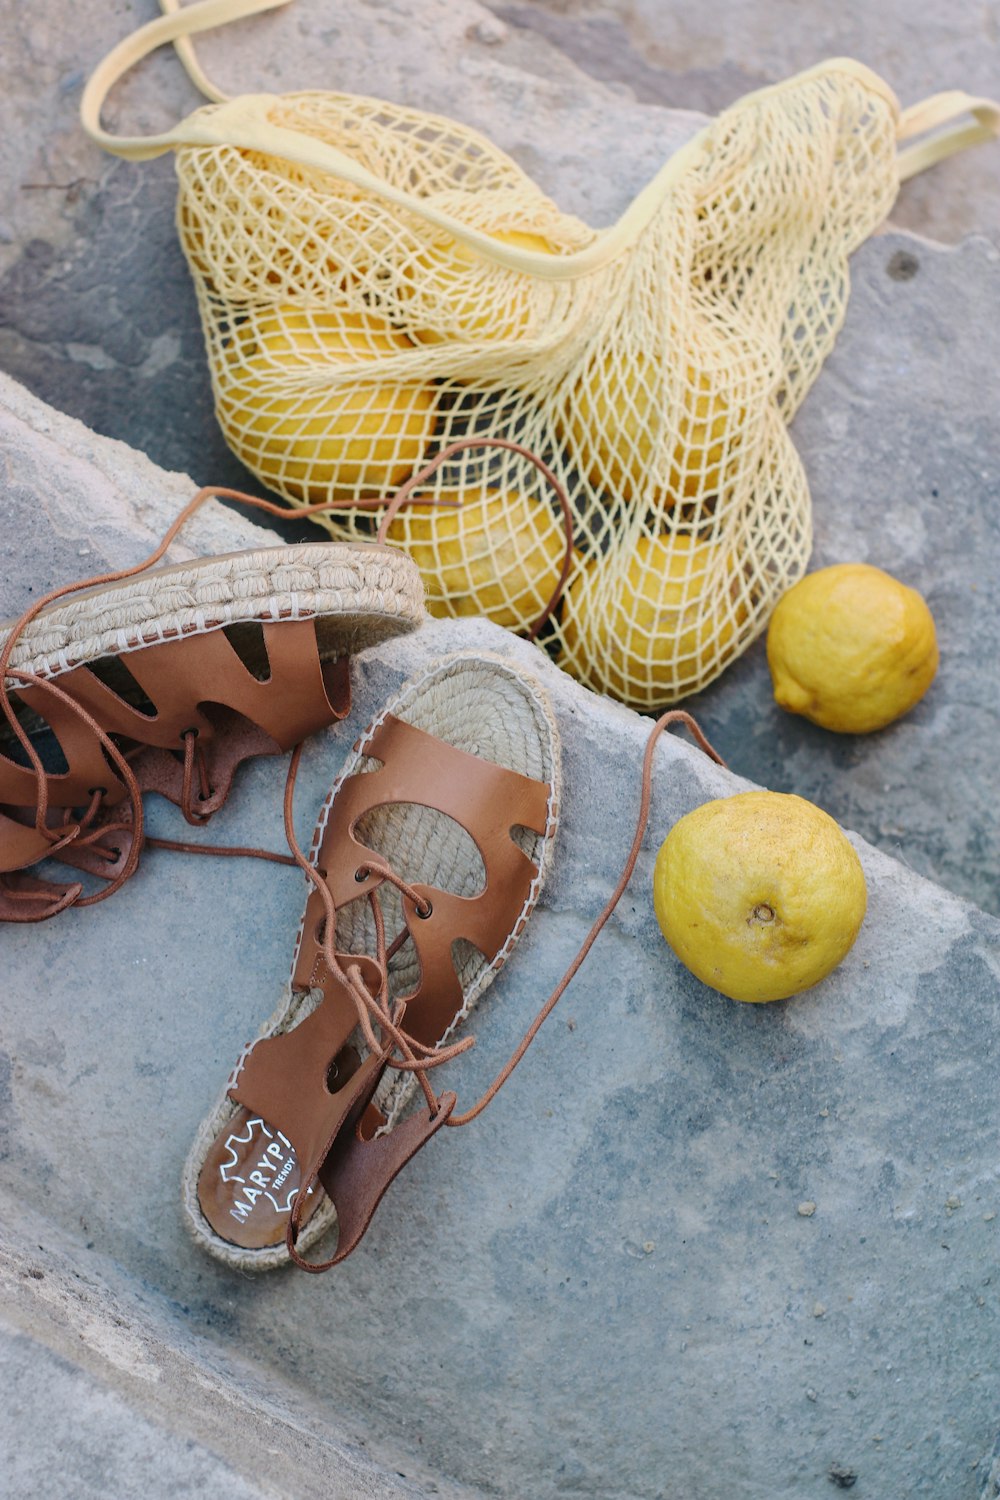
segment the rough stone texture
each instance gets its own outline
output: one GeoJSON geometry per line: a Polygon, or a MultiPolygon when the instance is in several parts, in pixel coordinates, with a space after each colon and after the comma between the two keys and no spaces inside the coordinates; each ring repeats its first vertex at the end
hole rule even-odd
{"type": "MultiPolygon", "coordinates": [[[[725,1002],[682,970],[661,941],[648,896],[653,854],[673,821],[701,800],[745,785],[676,740],[659,753],[651,828],[632,887],[575,986],[485,1117],[428,1148],[390,1193],[362,1250],[326,1280],[279,1273],[259,1281],[229,1275],[187,1243],[176,1208],[176,1179],[196,1121],[284,979],[303,890],[291,870],[151,855],[115,901],[44,926],[4,932],[1,1220],[26,1265],[86,1279],[95,1303],[140,1310],[162,1350],[180,1345],[194,1381],[203,1362],[211,1390],[251,1409],[252,1383],[314,1433],[320,1418],[428,1491],[426,1479],[493,1496],[798,1500],[829,1495],[832,1474],[857,1473],[859,1495],[975,1500],[995,1431],[998,1328],[995,1272],[1000,1180],[996,1162],[996,1027],[1000,988],[1000,924],[856,839],[870,887],[869,914],[856,947],[829,981],[797,1001],[757,1008],[725,1002]]],[[[564,736],[565,801],[555,874],[514,958],[476,1012],[477,1047],[448,1070],[462,1098],[471,1099],[499,1066],[576,949],[625,855],[647,725],[635,715],[582,692],[532,648],[484,624],[439,623],[355,662],[356,706],[347,723],[309,746],[297,809],[303,835],[346,748],[391,689],[444,650],[481,644],[528,664],[547,681],[564,736]]],[[[8,524],[43,502],[57,533],[91,535],[69,506],[117,488],[123,525],[136,474],[122,454],[19,394],[23,424],[8,423],[8,524]],[[62,439],[76,453],[79,488],[63,508],[46,457],[62,439]]],[[[280,846],[280,764],[247,767],[212,839],[280,846]]],[[[142,1419],[177,1430],[194,1389],[173,1372],[129,1392],[142,1419]]],[[[254,1480],[264,1441],[239,1463],[200,1408],[193,1439],[254,1480]]],[[[145,521],[152,528],[175,504],[167,478],[159,508],[150,485],[145,521]]],[[[278,1493],[309,1493],[285,1467],[278,1493]]],[[[311,1448],[303,1448],[303,1481],[318,1472],[311,1448]]],[[[153,801],[157,829],[177,824],[153,801]]]]}
{"type": "Polygon", "coordinates": [[[3,1423],[0,1427],[0,1456],[9,1495],[35,1493],[40,1476],[75,1500],[106,1500],[107,1495],[139,1495],[155,1500],[212,1495],[220,1500],[257,1500],[266,1493],[230,1471],[217,1457],[186,1437],[163,1433],[120,1397],[24,1334],[13,1333],[0,1319],[0,1368],[5,1390],[3,1423]]]}
{"type": "Polygon", "coordinates": [[[991,1454],[984,1460],[981,1470],[983,1478],[983,1486],[979,1500],[996,1500],[1000,1493],[1000,1440],[999,1438],[991,1454]]]}
{"type": "Polygon", "coordinates": [[[5,1390],[0,1432],[4,1496],[57,1493],[69,1500],[167,1500],[178,1494],[240,1500],[293,1495],[308,1500],[474,1500],[470,1492],[427,1480],[426,1487],[408,1481],[397,1457],[388,1469],[373,1462],[362,1439],[348,1439],[337,1427],[330,1408],[275,1377],[261,1377],[239,1353],[227,1359],[198,1332],[187,1307],[167,1303],[158,1292],[137,1282],[91,1245],[72,1244],[21,1201],[13,1229],[6,1214],[0,1236],[0,1364],[5,1390]]]}
{"type": "MultiPolygon", "coordinates": [[[[816,0],[778,6],[763,0],[711,0],[694,6],[664,5],[661,0],[493,0],[491,8],[515,29],[547,41],[599,81],[625,88],[640,103],[717,113],[745,93],[802,70],[827,57],[850,56],[868,65],[892,86],[904,107],[937,92],[955,88],[996,100],[1000,91],[1000,5],[996,0],[943,6],[904,0],[884,0],[876,6],[864,0],[847,0],[833,8],[816,0]]],[[[950,243],[972,233],[986,233],[1000,244],[1000,176],[988,154],[974,151],[906,184],[892,216],[895,224],[950,243]]]]}

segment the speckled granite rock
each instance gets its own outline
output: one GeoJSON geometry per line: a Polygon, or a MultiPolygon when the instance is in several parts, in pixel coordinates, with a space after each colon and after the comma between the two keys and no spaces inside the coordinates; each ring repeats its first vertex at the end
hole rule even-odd
{"type": "MultiPolygon", "coordinates": [[[[995,1430],[1000,1314],[994,1289],[1000,1188],[995,1149],[1000,924],[855,838],[870,887],[870,911],[856,947],[829,981],[797,1001],[757,1008],[725,1002],[682,970],[662,943],[647,896],[655,848],[677,817],[704,799],[745,785],[676,740],[659,753],[650,833],[632,887],[581,975],[513,1078],[479,1122],[430,1146],[390,1193],[362,1250],[331,1277],[234,1277],[193,1249],[181,1229],[175,1186],[192,1131],[236,1053],[271,1006],[285,976],[303,891],[294,871],[233,862],[222,868],[153,852],[114,901],[43,926],[2,932],[0,1218],[27,1287],[31,1266],[86,1280],[102,1309],[153,1330],[167,1374],[128,1389],[139,1419],[185,1432],[249,1482],[309,1496],[336,1461],[315,1437],[322,1424],[416,1484],[492,1496],[823,1500],[835,1475],[858,1475],[858,1494],[974,1500],[995,1430]],[[199,1363],[246,1416],[235,1445],[194,1401],[199,1363]],[[289,1451],[252,1420],[261,1391],[304,1433],[300,1488],[289,1451]],[[175,1345],[189,1362],[183,1381],[166,1367],[175,1345]]],[[[489,646],[538,671],[552,694],[564,740],[565,807],[554,876],[516,954],[477,1012],[478,1046],[449,1069],[461,1097],[470,1099],[499,1066],[579,944],[625,856],[647,724],[635,715],[582,692],[532,648],[484,624],[439,623],[355,662],[356,707],[345,725],[310,744],[297,804],[302,834],[355,734],[400,680],[449,648],[489,646]]],[[[92,510],[115,518],[101,536],[102,555],[134,556],[148,538],[125,536],[124,519],[139,484],[150,529],[174,506],[178,480],[156,472],[8,386],[4,502],[8,527],[43,505],[55,534],[93,546],[92,510]],[[51,483],[51,467],[65,447],[77,488],[51,483]]],[[[280,847],[281,765],[248,766],[212,838],[280,847]]],[[[100,1337],[101,1321],[83,1326],[79,1361],[100,1337]]],[[[51,1336],[57,1351],[73,1360],[74,1338],[51,1336]]],[[[155,827],[177,826],[152,799],[155,827]]]]}

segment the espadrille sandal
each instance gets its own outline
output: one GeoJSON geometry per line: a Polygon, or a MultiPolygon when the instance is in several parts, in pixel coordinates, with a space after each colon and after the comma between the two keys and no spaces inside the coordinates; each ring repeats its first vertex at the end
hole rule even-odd
{"type": "Polygon", "coordinates": [[[281,516],[288,509],[228,490],[209,489],[195,495],[151,557],[138,566],[52,591],[0,632],[0,921],[40,921],[72,904],[87,905],[111,895],[134,871],[143,842],[142,792],[155,791],[178,803],[189,823],[202,824],[225,802],[237,766],[250,756],[281,753],[348,712],[350,701],[349,654],[419,624],[423,617],[423,588],[415,565],[396,549],[373,543],[314,542],[270,547],[153,569],[185,521],[209,497],[228,497],[281,516]],[[81,882],[63,886],[24,873],[41,860],[54,857],[105,882],[87,895],[81,882]]]}
{"type": "Polygon", "coordinates": [[[450,1040],[510,953],[542,889],[556,832],[559,786],[558,732],[545,692],[532,677],[506,659],[478,653],[453,655],[404,687],[355,744],[322,810],[308,860],[297,847],[291,827],[291,789],[285,803],[289,842],[311,882],[287,991],[257,1040],[244,1050],[219,1100],[198,1131],[182,1180],[185,1219],[197,1242],[221,1260],[243,1270],[268,1270],[293,1260],[307,1269],[323,1270],[345,1258],[359,1243],[382,1196],[401,1167],[446,1123],[457,1123],[454,1094],[435,1095],[427,1082],[429,1071],[473,1042],[450,1040]],[[338,1222],[337,1252],[319,1267],[301,1257],[338,1222]],[[418,1109],[408,1108],[419,1085],[424,1096],[418,1109]]]}

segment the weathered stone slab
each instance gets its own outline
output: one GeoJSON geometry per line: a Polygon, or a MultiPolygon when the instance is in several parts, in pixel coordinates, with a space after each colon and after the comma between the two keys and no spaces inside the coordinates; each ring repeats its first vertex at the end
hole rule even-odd
{"type": "Polygon", "coordinates": [[[0,1233],[0,1358],[4,1395],[0,1434],[5,1496],[55,1492],[73,1499],[172,1500],[179,1495],[237,1500],[295,1494],[305,1500],[423,1500],[430,1494],[446,1500],[475,1500],[471,1494],[428,1478],[420,1486],[405,1477],[421,1464],[395,1454],[387,1467],[374,1463],[363,1437],[350,1439],[306,1392],[296,1396],[280,1378],[262,1378],[238,1352],[228,1359],[199,1336],[185,1307],[172,1306],[90,1247],[83,1254],[22,1202],[16,1224],[17,1245],[5,1217],[0,1233]]]}
{"type": "MultiPolygon", "coordinates": [[[[847,55],[867,65],[887,81],[905,107],[939,91],[957,89],[996,100],[1000,75],[1000,8],[994,0],[975,6],[950,6],[946,12],[924,0],[884,0],[877,7],[855,0],[832,11],[813,5],[780,8],[763,0],[715,0],[711,6],[670,7],[659,0],[494,0],[490,7],[513,27],[558,49],[594,79],[627,89],[636,100],[653,105],[717,113],[741,95],[811,67],[822,58],[847,55]]],[[[951,244],[965,235],[983,233],[1000,245],[1000,175],[988,153],[974,151],[906,184],[892,216],[894,224],[951,244]]]]}
{"type": "MultiPolygon", "coordinates": [[[[832,1474],[858,1474],[859,1493],[974,1499],[995,1431],[998,1364],[996,1027],[1000,988],[1000,924],[856,839],[870,887],[869,915],[854,951],[824,986],[792,1003],[739,1007],[706,990],[677,965],[659,936],[648,895],[654,850],[676,818],[704,799],[744,785],[677,741],[659,754],[651,829],[630,891],[580,977],[507,1087],[479,1122],[430,1146],[390,1193],[362,1250],[328,1279],[278,1274],[260,1281],[231,1276],[187,1243],[176,1206],[176,1178],[197,1120],[284,980],[303,894],[289,870],[149,855],[135,880],[107,905],[3,934],[2,1043],[8,1099],[0,1177],[6,1235],[37,1246],[39,1217],[83,1273],[134,1288],[165,1344],[183,1336],[194,1360],[252,1363],[260,1383],[290,1405],[328,1413],[334,1430],[409,1456],[396,1467],[489,1495],[615,1497],[826,1497],[832,1474]]],[[[449,648],[487,645],[538,671],[552,694],[565,744],[565,808],[553,880],[512,961],[476,1012],[477,1047],[449,1070],[462,1099],[471,1099],[496,1071],[576,949],[625,856],[647,723],[581,691],[532,648],[487,625],[440,623],[355,662],[356,707],[345,725],[309,746],[297,807],[303,837],[347,746],[397,683],[449,648]]],[[[211,838],[280,847],[281,766],[261,763],[247,770],[211,838]]],[[[11,494],[26,515],[50,492],[45,445],[80,431],[21,395],[24,424],[11,494]],[[51,424],[31,478],[32,420],[51,424]]],[[[97,491],[122,457],[92,438],[97,491]]],[[[53,512],[55,527],[72,535],[72,515],[53,512]]],[[[152,1421],[146,1393],[135,1392],[137,1410],[152,1421]]],[[[151,802],[156,827],[177,826],[151,802]]]]}
{"type": "Polygon", "coordinates": [[[0,1366],[4,1387],[4,1418],[0,1428],[0,1452],[8,1494],[30,1494],[42,1484],[61,1483],[76,1500],[102,1500],[111,1495],[144,1495],[149,1500],[173,1500],[178,1495],[211,1494],[221,1500],[260,1500],[266,1493],[230,1470],[219,1459],[185,1436],[164,1433],[126,1402],[67,1361],[25,1335],[9,1330],[0,1318],[0,1366]]]}

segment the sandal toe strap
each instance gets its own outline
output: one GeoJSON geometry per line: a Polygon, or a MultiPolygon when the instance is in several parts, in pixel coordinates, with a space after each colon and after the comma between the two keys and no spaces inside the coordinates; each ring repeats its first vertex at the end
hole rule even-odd
{"type": "MultiPolygon", "coordinates": [[[[412,888],[422,897],[423,913],[409,897],[403,896],[403,912],[420,967],[419,985],[407,998],[407,1029],[420,1043],[437,1044],[463,1007],[462,988],[454,967],[453,943],[465,938],[495,967],[520,931],[539,870],[511,835],[520,826],[542,836],[550,825],[552,786],[474,755],[390,715],[385,715],[359,749],[365,757],[381,762],[377,769],[348,777],[337,789],[315,859],[339,909],[379,886],[378,860],[354,833],[366,813],[398,803],[415,803],[448,815],[467,832],[480,852],[486,873],[485,887],[475,896],[462,896],[415,880],[412,888]],[[370,865],[366,879],[357,878],[370,865]]],[[[322,951],[323,899],[317,891],[310,893],[292,983],[303,988],[332,982],[322,951]]]]}

